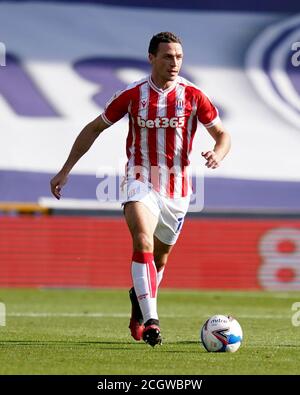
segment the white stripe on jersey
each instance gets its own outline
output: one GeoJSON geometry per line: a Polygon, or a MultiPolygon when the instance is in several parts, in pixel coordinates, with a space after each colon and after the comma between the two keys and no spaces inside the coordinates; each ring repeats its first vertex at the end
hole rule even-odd
{"type": "MultiPolygon", "coordinates": [[[[157,128],[157,151],[158,155],[157,162],[159,168],[160,176],[159,182],[160,184],[160,189],[164,195],[167,190],[166,188],[168,181],[168,177],[166,171],[167,171],[166,156],[166,128],[157,128]]],[[[167,113],[167,95],[160,93],[158,99],[157,112],[156,116],[160,118],[166,117],[167,113]]]]}
{"type": "MultiPolygon", "coordinates": [[[[148,132],[149,134],[148,128],[144,127],[145,128],[140,128],[140,144],[142,163],[142,172],[144,177],[149,178],[149,173],[150,164],[149,155],[148,136],[148,132]]],[[[140,97],[139,108],[138,112],[140,117],[145,120],[148,120],[148,115],[150,95],[150,89],[149,84],[142,84],[140,87],[140,97]]]]}
{"type": "Polygon", "coordinates": [[[218,115],[212,122],[205,124],[203,125],[207,128],[211,128],[210,127],[214,126],[220,122],[220,119],[218,115]]]}
{"type": "MultiPolygon", "coordinates": [[[[182,173],[181,164],[183,143],[183,139],[182,128],[178,127],[175,130],[174,154],[173,165],[175,173],[174,182],[174,197],[182,197],[182,173]]],[[[185,86],[178,84],[176,88],[176,99],[175,116],[180,117],[184,115],[185,111],[185,86]]]]}
{"type": "Polygon", "coordinates": [[[104,112],[101,114],[101,116],[102,118],[105,123],[110,126],[113,124],[111,121],[109,121],[104,112]]]}
{"type": "Polygon", "coordinates": [[[195,101],[193,99],[192,104],[192,111],[188,120],[187,125],[187,144],[188,156],[189,154],[189,149],[192,136],[192,129],[194,117],[196,116],[197,109],[195,101]]]}
{"type": "Polygon", "coordinates": [[[127,167],[128,168],[133,167],[134,165],[134,150],[136,138],[136,133],[135,128],[134,119],[131,114],[132,106],[132,102],[131,100],[128,109],[129,116],[131,117],[132,127],[132,131],[131,129],[132,135],[132,143],[130,147],[129,146],[130,158],[128,162],[127,167]]]}

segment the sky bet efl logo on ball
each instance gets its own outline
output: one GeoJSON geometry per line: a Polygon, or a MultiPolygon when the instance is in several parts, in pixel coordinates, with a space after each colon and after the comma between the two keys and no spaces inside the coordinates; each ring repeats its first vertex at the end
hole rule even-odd
{"type": "Polygon", "coordinates": [[[254,86],[257,91],[263,99],[269,105],[288,122],[298,128],[300,124],[300,15],[288,19],[269,27],[260,34],[252,44],[247,54],[246,61],[246,67],[248,75],[254,86]]]}

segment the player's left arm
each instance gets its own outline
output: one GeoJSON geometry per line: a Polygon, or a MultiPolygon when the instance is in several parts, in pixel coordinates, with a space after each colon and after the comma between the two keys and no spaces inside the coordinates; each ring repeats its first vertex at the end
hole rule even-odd
{"type": "Polygon", "coordinates": [[[206,128],[209,133],[213,138],[215,140],[215,144],[214,149],[210,151],[202,152],[202,156],[208,161],[204,164],[209,168],[215,169],[220,166],[220,163],[225,157],[229,151],[231,146],[231,138],[229,133],[225,130],[223,125],[221,121],[216,124],[212,126],[206,128]]]}

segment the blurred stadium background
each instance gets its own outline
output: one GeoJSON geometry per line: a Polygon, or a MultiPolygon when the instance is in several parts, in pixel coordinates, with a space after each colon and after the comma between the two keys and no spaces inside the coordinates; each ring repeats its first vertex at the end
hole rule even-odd
{"type": "Polygon", "coordinates": [[[200,152],[212,147],[212,141],[200,125],[192,157],[193,168],[204,174],[204,210],[188,214],[181,237],[171,257],[162,287],[169,288],[263,290],[300,290],[300,6],[299,2],[265,1],[258,4],[248,1],[207,2],[201,1],[94,1],[0,1],[0,218],[0,287],[128,287],[130,283],[131,242],[118,202],[98,202],[96,195],[97,188],[111,185],[112,180],[119,181],[125,162],[126,118],[107,130],[74,169],[60,201],[55,201],[49,191],[49,180],[61,167],[77,134],[85,124],[102,112],[105,103],[115,91],[148,72],[147,49],[149,40],[156,32],[170,30],[178,34],[183,40],[185,55],[183,74],[208,93],[219,108],[223,121],[233,140],[232,151],[220,168],[214,171],[204,171],[200,152]]]}

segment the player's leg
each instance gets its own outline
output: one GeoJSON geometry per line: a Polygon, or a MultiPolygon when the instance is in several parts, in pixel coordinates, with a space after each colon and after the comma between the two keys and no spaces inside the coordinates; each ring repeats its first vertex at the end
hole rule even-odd
{"type": "Polygon", "coordinates": [[[153,253],[154,246],[153,237],[154,231],[156,227],[158,219],[146,206],[145,204],[139,201],[132,202],[127,202],[124,206],[124,213],[127,224],[132,237],[133,245],[133,250],[138,252],[153,253]]]}
{"type": "Polygon", "coordinates": [[[169,256],[174,245],[165,244],[155,236],[154,237],[154,259],[157,271],[157,286],[158,288],[162,280],[165,267],[167,263],[169,256]]]}
{"type": "MultiPolygon", "coordinates": [[[[142,314],[145,325],[145,329],[143,335],[144,340],[153,346],[161,342],[157,309],[157,273],[154,261],[153,252],[154,247],[153,234],[157,224],[157,217],[148,208],[143,202],[129,202],[125,204],[124,212],[126,221],[132,237],[133,245],[133,255],[131,268],[134,290],[131,290],[131,301],[134,306],[133,292],[135,292],[142,314]],[[150,337],[145,336],[150,333],[150,337]]],[[[138,330],[134,332],[133,324],[131,319],[130,328],[133,336],[136,340],[140,340],[140,328],[135,326],[138,330]]]]}
{"type": "Polygon", "coordinates": [[[173,248],[176,243],[181,232],[184,220],[189,204],[189,197],[185,197],[180,199],[168,199],[160,196],[160,214],[157,226],[154,233],[154,257],[158,275],[157,276],[158,287],[163,276],[166,263],[173,248]]]}

